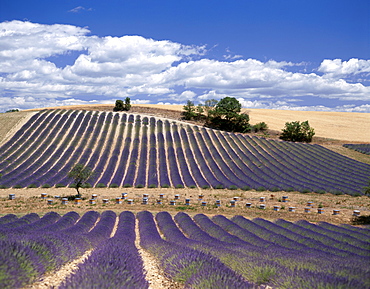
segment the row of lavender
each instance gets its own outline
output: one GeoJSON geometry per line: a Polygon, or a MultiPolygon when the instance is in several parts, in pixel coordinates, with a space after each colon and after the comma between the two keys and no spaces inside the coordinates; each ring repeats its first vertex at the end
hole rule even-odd
{"type": "Polygon", "coordinates": [[[370,144],[344,144],[343,146],[350,149],[357,151],[361,153],[370,155],[370,144]]]}
{"type": "MultiPolygon", "coordinates": [[[[295,223],[280,220],[274,223],[261,219],[248,220],[238,215],[230,220],[222,216],[214,216],[212,220],[201,213],[192,218],[184,213],[178,213],[173,219],[166,211],[156,214],[156,220],[159,228],[167,242],[207,254],[217,259],[243,278],[256,285],[264,284],[277,288],[369,288],[370,284],[367,277],[370,272],[368,265],[370,255],[369,230],[346,228],[325,223],[315,225],[302,221],[295,223]]],[[[163,253],[156,254],[167,254],[168,250],[163,249],[163,253]]]]}
{"type": "Polygon", "coordinates": [[[317,145],[303,144],[268,140],[236,134],[225,133],[196,127],[179,125],[157,119],[118,113],[71,111],[58,110],[40,112],[32,117],[16,134],[12,139],[0,148],[0,171],[2,175],[0,185],[4,187],[13,187],[66,186],[72,182],[65,176],[76,162],[83,163],[97,172],[90,182],[92,186],[129,187],[189,187],[270,190],[330,192],[335,193],[362,194],[370,173],[370,166],[345,157],[317,145]]]}
{"type": "Polygon", "coordinates": [[[109,238],[116,222],[116,214],[111,211],[106,211],[100,214],[94,211],[86,212],[81,218],[76,212],[69,212],[62,217],[58,214],[53,212],[47,213],[41,218],[36,214],[32,213],[18,219],[15,215],[10,214],[0,218],[0,243],[2,249],[0,253],[0,288],[20,288],[26,285],[37,281],[47,272],[58,270],[63,265],[74,260],[90,249],[94,249],[89,257],[79,266],[78,271],[68,277],[59,288],[148,288],[148,284],[145,280],[142,261],[134,244],[135,236],[134,228],[135,224],[135,216],[129,212],[121,213],[116,233],[113,238],[109,238]]]}
{"type": "MultiPolygon", "coordinates": [[[[299,221],[294,223],[283,220],[272,222],[260,218],[249,220],[237,215],[230,220],[219,214],[211,219],[201,213],[192,218],[184,213],[178,213],[174,218],[167,212],[156,213],[155,220],[151,212],[143,211],[137,214],[141,246],[156,258],[162,269],[170,278],[185,285],[185,288],[263,288],[267,285],[276,288],[369,288],[370,282],[368,278],[370,271],[368,264],[370,253],[370,230],[346,225],[338,226],[323,222],[315,225],[305,221],[299,221]]],[[[0,253],[2,263],[0,275],[5,277],[0,282],[1,288],[17,288],[38,279],[44,272],[56,269],[89,248],[95,248],[86,261],[80,264],[78,270],[64,281],[59,288],[147,288],[149,284],[145,281],[142,261],[135,245],[135,217],[133,213],[125,211],[120,214],[117,230],[112,238],[109,238],[117,215],[111,211],[104,211],[97,222],[99,214],[95,212],[87,212],[78,222],[78,215],[73,211],[61,217],[55,213],[49,213],[41,218],[35,214],[30,214],[18,219],[13,214],[0,218],[0,234],[3,249],[0,253]],[[89,232],[95,222],[96,226],[89,232]]]]}

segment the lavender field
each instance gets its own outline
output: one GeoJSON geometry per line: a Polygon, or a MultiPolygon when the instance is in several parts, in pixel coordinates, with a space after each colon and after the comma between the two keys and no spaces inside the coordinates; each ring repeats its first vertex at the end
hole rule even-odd
{"type": "Polygon", "coordinates": [[[182,212],[173,216],[166,212],[161,212],[154,215],[146,210],[135,214],[129,211],[118,213],[111,211],[89,211],[80,216],[77,212],[71,211],[62,216],[54,212],[50,212],[42,216],[32,213],[20,217],[10,214],[0,217],[0,241],[2,250],[0,252],[0,288],[21,288],[40,279],[48,272],[58,273],[61,266],[79,257],[88,250],[92,250],[87,259],[79,264],[77,270],[67,276],[58,284],[58,288],[148,288],[147,273],[144,262],[139,253],[142,249],[148,252],[168,277],[186,288],[263,288],[268,286],[275,288],[369,288],[370,230],[348,225],[335,225],[324,222],[314,224],[304,221],[290,222],[280,219],[273,222],[260,218],[248,219],[239,215],[229,219],[221,215],[217,215],[210,218],[202,214],[198,214],[192,217],[182,212]]]}
{"type": "Polygon", "coordinates": [[[349,148],[364,154],[370,155],[370,144],[344,144],[343,146],[347,148],[349,148]]]}
{"type": "Polygon", "coordinates": [[[358,195],[362,195],[370,174],[370,165],[359,162],[336,153],[318,145],[271,140],[239,134],[227,133],[158,118],[123,113],[69,110],[45,110],[37,113],[7,142],[0,149],[0,188],[10,188],[68,186],[73,181],[67,178],[67,174],[76,162],[83,164],[96,171],[89,183],[92,187],[153,187],[226,188],[231,189],[310,192],[358,195]]]}

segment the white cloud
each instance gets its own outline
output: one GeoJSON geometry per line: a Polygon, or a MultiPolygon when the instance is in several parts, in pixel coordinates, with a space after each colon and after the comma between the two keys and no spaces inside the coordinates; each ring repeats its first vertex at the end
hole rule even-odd
{"type": "Polygon", "coordinates": [[[180,94],[170,94],[169,97],[175,101],[177,101],[181,103],[186,103],[187,100],[194,100],[194,98],[198,95],[194,92],[189,90],[185,90],[187,91],[184,91],[180,94]]]}
{"type": "Polygon", "coordinates": [[[132,104],[149,104],[151,103],[150,100],[144,100],[140,99],[132,100],[132,99],[130,100],[132,104]]]}
{"type": "Polygon", "coordinates": [[[78,6],[68,11],[69,12],[74,13],[78,13],[82,11],[91,11],[94,9],[90,8],[86,8],[82,6],[78,6]]]}
{"type": "Polygon", "coordinates": [[[253,101],[241,99],[238,99],[244,109],[242,109],[242,112],[247,111],[250,109],[271,109],[284,110],[307,111],[326,111],[349,112],[353,112],[370,113],[370,105],[367,104],[363,105],[345,105],[339,106],[329,107],[322,105],[316,105],[312,106],[291,104],[291,102],[281,101],[272,102],[268,101],[261,101],[255,100],[253,101]]]}
{"type": "Polygon", "coordinates": [[[73,98],[63,99],[53,99],[38,97],[27,96],[27,97],[0,97],[0,111],[6,111],[12,109],[21,109],[21,110],[34,108],[45,107],[65,106],[70,105],[97,104],[95,103],[109,104],[113,104],[115,100],[113,99],[100,101],[94,100],[86,101],[78,99],[73,98]]]}
{"type": "Polygon", "coordinates": [[[328,59],[323,60],[318,69],[318,71],[324,73],[326,77],[331,77],[329,78],[338,77],[343,77],[351,75],[355,75],[363,73],[370,73],[370,60],[365,60],[353,58],[347,61],[343,61],[340,59],[336,59],[332,60],[328,59]]]}
{"type": "MultiPolygon", "coordinates": [[[[0,37],[1,41],[0,48],[0,62],[13,61],[16,63],[21,60],[29,61],[34,59],[43,58],[58,54],[62,54],[70,50],[83,50],[90,42],[96,39],[92,36],[88,37],[84,36],[90,31],[88,29],[69,25],[62,25],[58,24],[50,25],[46,25],[28,22],[16,21],[12,21],[10,22],[4,22],[0,23],[0,37]]],[[[5,66],[1,66],[2,72],[8,72],[3,70],[5,66]]]]}
{"type": "MultiPolygon", "coordinates": [[[[167,41],[157,41],[150,39],[146,39],[139,36],[125,36],[121,37],[107,37],[100,39],[88,48],[89,55],[80,55],[73,66],[68,67],[74,74],[88,77],[105,76],[112,76],[134,75],[141,74],[150,75],[154,73],[159,73],[168,68],[176,61],[180,61],[183,56],[193,49],[178,44],[167,41]]],[[[195,49],[192,52],[197,53],[195,49]]]]}
{"type": "MultiPolygon", "coordinates": [[[[252,98],[253,97],[283,97],[287,96],[316,95],[321,97],[356,100],[370,100],[370,88],[358,83],[349,83],[343,80],[331,79],[325,78],[313,73],[308,74],[288,72],[280,68],[292,65],[286,62],[280,63],[269,61],[265,63],[254,59],[240,60],[232,62],[224,62],[206,59],[202,59],[197,61],[184,62],[175,67],[170,68],[161,75],[162,79],[158,79],[159,84],[172,82],[178,85],[183,85],[187,88],[207,89],[216,93],[230,95],[236,97],[252,98]]],[[[206,94],[204,94],[199,98],[204,99],[206,94]]]]}
{"type": "MultiPolygon", "coordinates": [[[[277,100],[306,96],[314,96],[332,99],[370,101],[370,88],[352,78],[350,83],[342,76],[361,75],[362,79],[366,73],[370,73],[370,60],[352,59],[348,61],[337,59],[323,61],[318,69],[324,76],[314,73],[303,73],[288,71],[291,67],[304,65],[304,63],[279,62],[272,60],[265,62],[253,59],[239,59],[232,62],[233,56],[227,57],[230,61],[223,61],[206,59],[204,46],[188,46],[166,40],[159,41],[138,36],[106,37],[93,36],[88,29],[69,25],[48,25],[18,21],[0,23],[0,96],[8,107],[19,105],[25,108],[36,107],[53,102],[53,106],[63,98],[63,103],[84,101],[78,99],[80,95],[89,96],[99,102],[128,96],[140,102],[140,96],[154,103],[160,101],[167,102],[193,100],[203,101],[210,98],[219,99],[226,96],[232,96],[246,101],[258,98],[262,100],[249,104],[259,106],[264,105],[264,100],[272,99],[278,107],[285,106],[277,100]],[[77,56],[73,64],[61,66],[52,62],[53,56],[68,55],[72,50],[77,56]]],[[[287,107],[291,107],[292,101],[288,101],[287,107]]]]}

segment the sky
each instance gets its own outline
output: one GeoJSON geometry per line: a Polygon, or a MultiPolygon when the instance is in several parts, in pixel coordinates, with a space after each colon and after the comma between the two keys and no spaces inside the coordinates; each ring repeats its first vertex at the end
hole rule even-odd
{"type": "Polygon", "coordinates": [[[366,0],[212,0],[183,1],[165,0],[107,0],[103,1],[55,0],[0,0],[0,113],[12,109],[24,109],[66,105],[108,103],[114,104],[115,100],[130,97],[132,103],[158,104],[185,104],[189,99],[196,104],[203,103],[208,99],[219,100],[226,96],[235,97],[246,108],[280,109],[322,111],[370,112],[370,1],[366,0]]]}

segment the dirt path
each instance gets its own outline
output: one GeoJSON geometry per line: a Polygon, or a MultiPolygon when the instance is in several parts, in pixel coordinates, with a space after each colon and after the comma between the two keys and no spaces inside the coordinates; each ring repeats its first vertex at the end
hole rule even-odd
{"type": "Polygon", "coordinates": [[[140,245],[140,236],[138,226],[138,222],[136,222],[135,232],[136,236],[135,244],[138,249],[139,253],[141,256],[143,261],[144,269],[146,272],[146,278],[149,283],[149,289],[177,289],[184,288],[184,286],[165,277],[163,273],[159,268],[158,264],[154,257],[144,250],[140,245]]]}
{"type": "MultiPolygon", "coordinates": [[[[163,273],[160,269],[155,259],[147,252],[141,248],[140,243],[140,237],[137,222],[135,230],[137,238],[136,239],[135,244],[143,260],[144,266],[146,273],[146,277],[149,283],[149,289],[179,289],[184,286],[165,277],[163,273]]],[[[45,289],[58,288],[67,277],[72,274],[77,270],[79,265],[85,261],[91,254],[94,251],[91,249],[86,252],[79,258],[69,263],[64,265],[60,270],[48,273],[39,281],[25,287],[22,289],[45,289]]],[[[118,225],[119,218],[117,217],[115,225],[110,236],[110,238],[114,236],[117,229],[118,225]]]]}
{"type": "MultiPolygon", "coordinates": [[[[41,280],[23,288],[25,289],[39,289],[58,288],[66,278],[72,274],[77,270],[79,265],[85,261],[91,254],[93,252],[93,248],[87,251],[80,257],[71,262],[64,265],[58,270],[53,272],[50,272],[43,276],[41,280]]],[[[117,215],[115,224],[110,236],[111,239],[115,234],[117,230],[118,226],[119,219],[117,215]]],[[[91,231],[96,225],[101,218],[98,218],[94,226],[89,230],[91,231]]]]}
{"type": "Polygon", "coordinates": [[[24,289],[39,289],[58,288],[63,281],[78,268],[79,264],[83,263],[91,254],[93,250],[92,249],[87,251],[81,257],[69,263],[62,266],[60,270],[53,272],[48,273],[44,276],[42,278],[40,281],[36,282],[31,285],[24,287],[24,289]]]}

